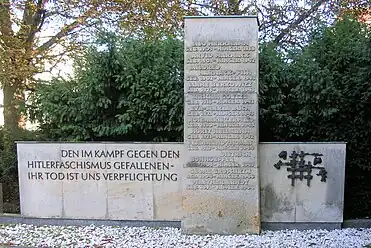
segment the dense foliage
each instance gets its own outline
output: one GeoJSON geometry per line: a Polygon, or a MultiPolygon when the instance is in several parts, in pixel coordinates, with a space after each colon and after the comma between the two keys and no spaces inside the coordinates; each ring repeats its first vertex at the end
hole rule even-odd
{"type": "Polygon", "coordinates": [[[314,38],[310,45],[306,47],[303,51],[292,56],[290,63],[286,63],[280,58],[278,53],[267,54],[268,49],[260,55],[261,63],[261,113],[264,129],[270,130],[271,134],[262,136],[264,140],[307,141],[348,141],[348,166],[358,166],[371,169],[367,155],[371,146],[370,134],[371,128],[371,100],[371,32],[359,23],[349,20],[345,20],[326,30],[314,38]]]}
{"type": "Polygon", "coordinates": [[[357,22],[345,19],[334,26],[314,35],[312,41],[306,48],[290,57],[290,63],[285,63],[281,55],[267,45],[260,54],[260,85],[261,89],[260,110],[261,123],[260,132],[261,141],[343,141],[347,142],[345,201],[345,218],[371,216],[371,163],[369,159],[371,155],[371,107],[371,33],[369,28],[357,22]]]}
{"type": "Polygon", "coordinates": [[[122,42],[118,42],[110,36],[103,45],[107,48],[102,51],[91,48],[84,61],[78,61],[76,78],[68,81],[58,80],[39,86],[33,98],[36,108],[31,109],[31,116],[41,122],[41,128],[49,138],[56,140],[106,140],[157,141],[178,141],[182,138],[183,94],[183,53],[182,42],[175,40],[158,41],[147,43],[130,40],[122,42]]]}
{"type": "MultiPolygon", "coordinates": [[[[18,170],[17,161],[16,144],[13,143],[13,146],[8,149],[4,146],[4,134],[5,130],[2,128],[0,128],[0,179],[2,190],[3,209],[5,213],[12,212],[19,212],[19,199],[18,170]]],[[[18,141],[23,140],[21,141],[43,140],[39,136],[37,132],[26,130],[18,130],[18,132],[14,133],[14,138],[18,141]]]]}
{"type": "MultiPolygon", "coordinates": [[[[371,185],[367,169],[371,169],[370,157],[371,117],[370,105],[371,101],[371,34],[369,29],[357,22],[346,19],[331,27],[312,35],[310,44],[301,50],[283,53],[271,44],[262,44],[260,54],[260,141],[347,141],[346,217],[365,216],[371,214],[371,185]]],[[[106,40],[104,50],[90,49],[84,61],[78,61],[76,77],[72,80],[51,82],[38,87],[34,96],[33,118],[40,123],[40,129],[49,139],[74,140],[95,140],[178,141],[182,140],[183,112],[183,65],[182,42],[177,40],[168,40],[148,42],[131,40],[118,42],[111,38],[106,40]]]]}

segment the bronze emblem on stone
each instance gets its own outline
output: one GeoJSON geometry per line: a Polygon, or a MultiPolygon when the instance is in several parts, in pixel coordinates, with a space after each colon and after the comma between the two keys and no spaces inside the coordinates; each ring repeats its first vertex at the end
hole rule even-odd
{"type": "Polygon", "coordinates": [[[323,154],[317,153],[307,153],[301,150],[298,154],[295,150],[288,156],[288,155],[287,151],[282,151],[277,155],[281,159],[273,166],[279,170],[283,166],[288,166],[287,171],[292,173],[288,177],[291,181],[291,185],[294,186],[295,184],[295,180],[298,179],[301,181],[304,179],[307,180],[307,186],[310,186],[310,182],[313,178],[312,173],[313,169],[319,170],[316,175],[321,177],[321,182],[326,182],[327,172],[325,168],[317,165],[322,164],[322,158],[323,154]],[[314,157],[311,162],[310,160],[305,160],[305,158],[310,156],[314,157]],[[289,158],[291,160],[284,162],[281,160],[286,160],[289,158]]]}

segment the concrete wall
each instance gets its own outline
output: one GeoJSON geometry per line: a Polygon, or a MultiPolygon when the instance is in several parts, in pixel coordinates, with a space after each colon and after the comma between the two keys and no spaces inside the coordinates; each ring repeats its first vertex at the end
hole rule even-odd
{"type": "Polygon", "coordinates": [[[40,217],[60,217],[65,218],[147,220],[179,220],[181,216],[181,203],[180,172],[182,165],[183,145],[178,143],[155,144],[151,143],[18,143],[18,162],[20,190],[21,214],[25,216],[40,217]]]}
{"type": "MultiPolygon", "coordinates": [[[[184,149],[182,143],[53,143],[19,142],[18,147],[18,163],[20,186],[21,214],[28,217],[51,217],[81,219],[142,220],[153,220],[166,221],[179,220],[183,218],[181,185],[184,149]],[[89,168],[87,161],[92,166],[100,166],[100,168],[89,168]],[[150,168],[152,163],[157,168],[150,168]],[[80,168],[83,163],[86,169],[80,168]],[[77,161],[80,167],[76,169],[77,161]],[[62,162],[65,168],[61,168],[62,162]]],[[[261,202],[261,222],[289,222],[293,223],[316,222],[343,222],[344,173],[346,145],[342,143],[259,143],[259,161],[261,202]],[[319,169],[312,169],[313,178],[307,187],[307,180],[296,179],[293,187],[288,176],[287,166],[281,166],[279,170],[274,166],[278,161],[287,162],[277,156],[282,151],[287,151],[289,157],[292,151],[323,154],[321,164],[317,165],[325,168],[327,172],[326,182],[321,182],[321,176],[317,176],[319,169]]],[[[314,157],[308,155],[304,159],[313,163],[314,157]]]]}
{"type": "MultiPolygon", "coordinates": [[[[346,144],[342,143],[260,143],[260,150],[261,206],[262,222],[343,222],[344,185],[346,144]],[[327,177],[325,182],[321,181],[321,176],[317,174],[322,170],[313,168],[311,175],[314,177],[310,181],[310,186],[307,185],[308,181],[304,177],[309,173],[303,172],[303,179],[296,178],[293,186],[290,178],[287,177],[292,173],[287,171],[288,166],[282,166],[278,170],[274,165],[280,161],[289,162],[292,158],[288,157],[293,151],[300,153],[301,151],[313,154],[317,153],[323,156],[317,155],[323,162],[314,166],[319,167],[323,167],[327,172],[327,177]],[[283,151],[287,151],[287,160],[283,159],[278,156],[283,151]]],[[[316,155],[306,155],[304,158],[306,164],[310,161],[312,165],[316,155]]],[[[300,178],[300,173],[296,172],[295,174],[300,178]]]]}

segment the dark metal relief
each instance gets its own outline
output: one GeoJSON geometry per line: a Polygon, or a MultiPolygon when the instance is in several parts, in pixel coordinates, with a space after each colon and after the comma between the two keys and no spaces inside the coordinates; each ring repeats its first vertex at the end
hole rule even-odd
{"type": "Polygon", "coordinates": [[[304,179],[307,181],[307,185],[310,186],[310,182],[313,178],[312,171],[314,169],[318,170],[317,176],[321,176],[321,181],[326,183],[327,173],[326,168],[319,166],[315,166],[322,164],[322,158],[323,154],[317,153],[306,153],[302,151],[298,154],[295,150],[289,156],[290,160],[287,162],[283,162],[283,160],[287,160],[288,155],[287,151],[281,151],[278,156],[281,160],[277,162],[279,163],[274,164],[274,167],[279,170],[283,166],[288,166],[287,171],[291,173],[288,177],[291,181],[291,185],[294,186],[295,184],[295,180],[298,179],[301,181],[304,179]],[[311,161],[304,159],[309,156],[314,157],[311,161]]]}

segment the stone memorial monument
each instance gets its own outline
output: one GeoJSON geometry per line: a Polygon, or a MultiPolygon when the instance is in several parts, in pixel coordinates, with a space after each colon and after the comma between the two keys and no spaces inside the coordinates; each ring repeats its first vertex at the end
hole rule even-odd
{"type": "Polygon", "coordinates": [[[185,75],[184,92],[185,98],[184,121],[184,168],[182,181],[183,193],[182,204],[185,217],[182,221],[182,232],[189,234],[233,234],[260,233],[260,227],[258,152],[258,23],[256,17],[234,16],[225,16],[221,17],[185,17],[185,63],[184,67],[185,75]]]}
{"type": "Polygon", "coordinates": [[[182,219],[180,175],[183,160],[182,156],[183,144],[179,143],[116,143],[104,142],[70,143],[17,142],[21,213],[23,216],[30,217],[80,219],[135,220],[171,221],[182,219]]]}
{"type": "Polygon", "coordinates": [[[21,213],[24,217],[103,220],[181,221],[182,232],[186,234],[259,234],[262,229],[315,228],[340,228],[343,220],[346,143],[323,142],[297,143],[283,142],[259,143],[258,130],[258,23],[256,17],[240,16],[223,16],[219,17],[185,17],[184,112],[184,143],[147,143],[135,142],[127,143],[93,142],[70,143],[18,142],[17,147],[21,213]]]}

